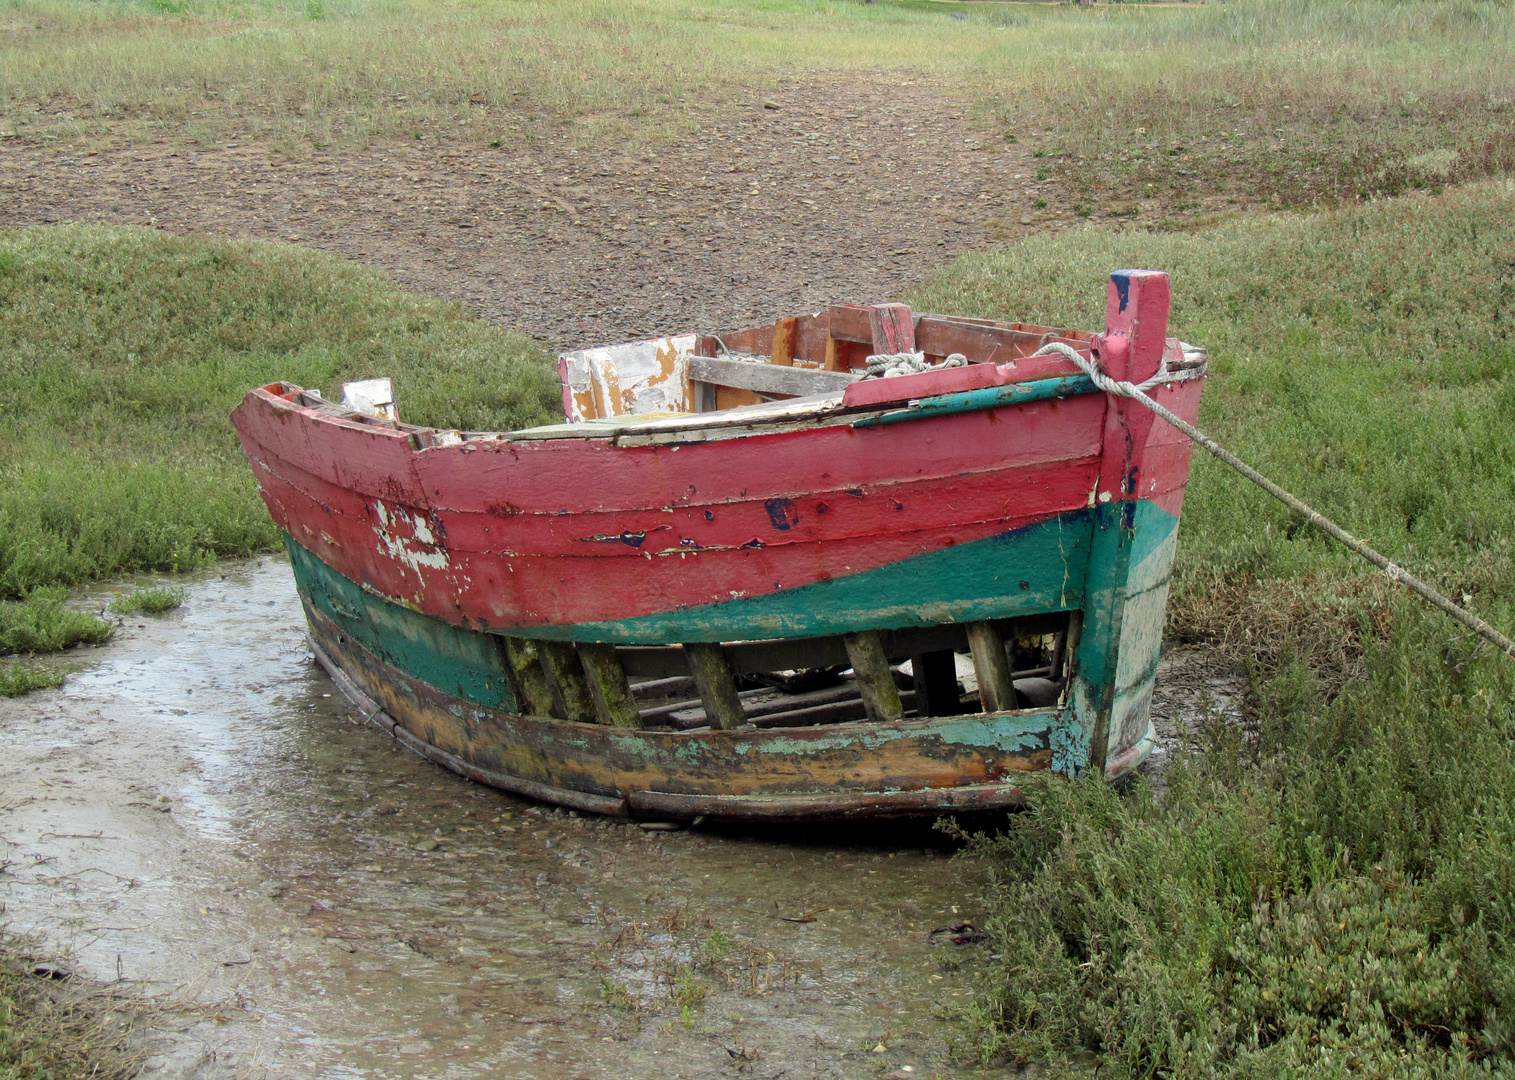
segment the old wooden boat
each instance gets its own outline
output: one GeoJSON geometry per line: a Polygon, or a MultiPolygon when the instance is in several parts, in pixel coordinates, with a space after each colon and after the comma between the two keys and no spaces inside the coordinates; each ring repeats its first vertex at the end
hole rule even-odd
{"type": "Polygon", "coordinates": [[[351,386],[344,406],[284,382],[252,390],[232,416],[268,509],[284,531],[316,658],[373,719],[420,753],[478,782],[598,813],[750,819],[925,814],[1009,806],[1026,770],[1129,772],[1153,747],[1149,708],[1190,451],[1184,438],[1130,400],[1102,393],[1068,357],[1037,354],[1048,343],[1065,343],[1118,379],[1159,381],[1151,395],[1184,419],[1196,417],[1205,357],[1167,335],[1169,283],[1162,273],[1126,270],[1111,275],[1104,333],[911,313],[904,305],[844,306],[735,333],[686,335],[570,353],[560,359],[567,423],[495,434],[441,430],[400,423],[380,383],[351,386]],[[870,366],[919,371],[869,378],[870,366]]]}

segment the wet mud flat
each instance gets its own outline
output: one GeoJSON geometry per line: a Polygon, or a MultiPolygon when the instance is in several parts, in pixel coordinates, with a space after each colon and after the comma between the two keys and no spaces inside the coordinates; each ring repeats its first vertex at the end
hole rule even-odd
{"type": "Polygon", "coordinates": [[[81,975],[124,982],[188,1007],[158,1033],[149,1076],[587,1077],[809,1077],[985,1075],[953,1064],[951,1010],[970,1001],[973,972],[989,946],[941,944],[931,930],[974,919],[974,868],[937,832],[918,824],[669,831],[558,811],[467,782],[407,752],[362,717],[311,660],[287,562],[273,557],[222,566],[189,579],[186,605],[165,617],[128,618],[112,643],[75,655],[76,672],[62,689],[0,702],[0,890],[11,927],[72,953],[81,975]]]}

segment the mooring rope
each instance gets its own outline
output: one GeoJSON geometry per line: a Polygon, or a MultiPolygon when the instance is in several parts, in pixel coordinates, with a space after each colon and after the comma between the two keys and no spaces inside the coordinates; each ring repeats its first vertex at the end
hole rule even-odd
{"type": "Polygon", "coordinates": [[[1061,354],[1079,367],[1101,391],[1137,401],[1230,467],[1306,518],[1310,523],[1383,570],[1390,579],[1404,586],[1499,648],[1510,657],[1515,658],[1515,642],[1429,586],[1317,511],[1261,474],[1204,434],[1149,397],[1145,391],[1172,378],[1164,371],[1139,385],[1112,379],[1091,359],[1087,359],[1064,343],[1049,343],[1032,355],[1061,354]]]}

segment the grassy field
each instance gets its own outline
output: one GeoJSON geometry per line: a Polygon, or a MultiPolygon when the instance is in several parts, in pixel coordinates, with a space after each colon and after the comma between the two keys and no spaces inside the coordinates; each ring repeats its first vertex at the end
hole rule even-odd
{"type": "MultiPolygon", "coordinates": [[[[1186,508],[1170,635],[1243,649],[1253,660],[1248,732],[1212,725],[1158,803],[1141,789],[1121,799],[1098,785],[1033,784],[1032,810],[982,849],[995,867],[999,975],[972,1013],[977,1053],[1047,1061],[1093,1049],[1117,1068],[1144,1075],[1463,1075],[1464,1067],[1515,1063],[1515,954],[1514,667],[1450,623],[1407,602],[1239,479],[1198,459],[1186,508]]],[[[1194,235],[1078,231],[960,260],[911,298],[922,306],[1098,326],[1103,275],[1118,263],[1164,266],[1176,281],[1175,329],[1213,353],[1201,425],[1292,489],[1502,626],[1515,625],[1510,506],[1515,495],[1514,187],[1499,182],[1363,207],[1239,220],[1194,235]]],[[[551,369],[534,346],[335,260],[287,247],[177,239],[145,230],[62,227],[7,235],[2,244],[1,445],[0,579],[31,602],[12,606],[8,624],[39,636],[49,624],[22,614],[59,598],[46,584],[259,549],[275,540],[238,458],[225,413],[246,386],[281,375],[332,390],[343,377],[391,372],[411,417],[505,427],[546,416],[556,404],[551,369]]]]}
{"type": "Polygon", "coordinates": [[[751,102],[787,79],[829,77],[925,80],[972,104],[994,136],[1032,142],[1096,215],[1129,216],[1131,197],[1158,189],[1179,205],[1222,191],[1291,205],[1444,184],[1500,172],[1515,163],[1515,31],[1505,1],[1399,3],[1386,0],[1251,0],[1196,6],[861,3],[854,0],[556,0],[552,3],[423,3],[417,0],[157,0],[71,4],[62,0],[12,0],[0,8],[0,128],[13,137],[85,147],[110,140],[167,138],[204,146],[246,137],[266,137],[297,158],[317,147],[422,139],[431,143],[523,146],[568,134],[573,142],[643,145],[672,141],[733,101],[751,102]]]}
{"type": "MultiPolygon", "coordinates": [[[[1176,570],[1169,636],[1231,647],[1248,658],[1251,686],[1246,730],[1209,722],[1157,801],[1143,784],[1123,798],[1098,784],[1033,783],[1030,812],[979,848],[994,868],[996,980],[972,1015],[983,1058],[1049,1062],[1057,1073],[1080,1051],[1096,1051],[1114,1076],[1466,1076],[1515,1071],[1515,758],[1515,665],[1442,616],[1417,606],[1233,473],[1197,451],[1176,570]]],[[[1098,325],[1097,280],[1114,264],[1163,267],[1174,275],[1176,331],[1211,348],[1212,364],[1200,425],[1262,470],[1506,629],[1515,626],[1515,344],[1515,186],[1507,181],[1336,212],[1243,219],[1191,236],[1086,231],[959,260],[915,298],[924,305],[987,313],[1031,311],[1038,320],[1098,325]]]]}
{"type": "MultiPolygon", "coordinates": [[[[61,587],[137,570],[182,570],[213,559],[271,549],[279,543],[242,458],[226,415],[248,388],[281,378],[338,393],[341,381],[382,373],[393,377],[409,418],[479,428],[524,426],[560,411],[555,371],[547,354],[532,342],[461,314],[455,305],[399,291],[376,274],[293,247],[174,238],[148,229],[61,227],[0,235],[0,654],[43,652],[108,636],[109,625],[64,607],[61,587]]],[[[21,670],[11,667],[0,686],[26,686],[21,670]]]]}

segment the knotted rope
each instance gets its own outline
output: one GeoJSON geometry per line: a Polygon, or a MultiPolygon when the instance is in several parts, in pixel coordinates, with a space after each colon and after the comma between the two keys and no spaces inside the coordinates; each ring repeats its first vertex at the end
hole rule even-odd
{"type": "Polygon", "coordinates": [[[871,355],[866,358],[866,378],[893,377],[967,365],[967,358],[961,353],[951,354],[935,365],[925,360],[925,353],[918,351],[871,355]]]}
{"type": "Polygon", "coordinates": [[[1314,509],[1261,474],[1204,434],[1149,397],[1147,391],[1174,378],[1165,368],[1140,385],[1113,379],[1092,360],[1063,343],[1049,343],[1032,355],[1058,354],[1068,359],[1084,372],[1101,391],[1136,401],[1170,424],[1221,461],[1303,516],[1313,525],[1383,570],[1390,579],[1409,589],[1468,628],[1494,644],[1509,656],[1515,659],[1515,642],[1429,586],[1314,509]]]}

